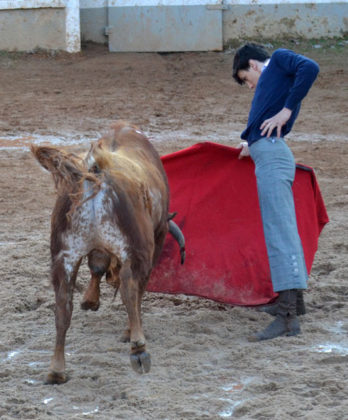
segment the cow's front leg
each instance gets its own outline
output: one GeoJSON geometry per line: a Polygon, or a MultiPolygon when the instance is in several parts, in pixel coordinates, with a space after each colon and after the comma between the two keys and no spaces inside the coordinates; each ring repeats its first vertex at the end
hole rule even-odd
{"type": "Polygon", "coordinates": [[[49,373],[46,379],[46,384],[60,384],[67,381],[65,370],[65,356],[64,351],[65,345],[66,333],[70,325],[73,308],[73,290],[79,263],[72,265],[69,264],[68,270],[64,265],[63,260],[54,262],[52,270],[52,278],[55,291],[56,302],[55,309],[56,339],[54,353],[51,360],[50,369],[49,373]]]}
{"type": "Polygon", "coordinates": [[[150,354],[146,352],[146,348],[145,337],[142,329],[141,314],[140,308],[143,291],[143,288],[138,280],[133,277],[131,270],[129,266],[123,266],[120,272],[120,286],[121,296],[127,310],[129,322],[130,339],[131,349],[130,359],[132,368],[138,373],[146,373],[150,371],[151,365],[151,361],[150,354]]]}

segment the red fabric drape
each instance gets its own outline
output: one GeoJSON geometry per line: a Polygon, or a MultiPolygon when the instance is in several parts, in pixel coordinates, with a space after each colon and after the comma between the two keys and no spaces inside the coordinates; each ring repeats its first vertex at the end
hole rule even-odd
{"type": "MultiPolygon", "coordinates": [[[[177,243],[168,235],[159,263],[153,272],[147,288],[148,292],[181,293],[199,296],[234,305],[256,305],[268,303],[277,296],[273,293],[258,201],[253,161],[249,158],[238,160],[239,150],[234,148],[207,142],[197,144],[191,147],[163,157],[162,161],[168,176],[171,194],[170,210],[178,213],[175,220],[184,233],[186,241],[186,263],[180,266],[180,257],[177,243]]],[[[296,169],[296,175],[293,188],[299,232],[302,240],[307,267],[310,273],[321,230],[328,221],[326,210],[313,170],[308,167],[301,166],[296,169]]]]}

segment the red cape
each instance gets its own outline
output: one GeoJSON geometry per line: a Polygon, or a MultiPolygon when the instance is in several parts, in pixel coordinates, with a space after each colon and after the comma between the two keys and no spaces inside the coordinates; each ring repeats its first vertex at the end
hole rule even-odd
{"type": "MultiPolygon", "coordinates": [[[[230,304],[247,306],[264,304],[273,300],[278,295],[273,293],[259,207],[253,161],[249,158],[238,160],[239,149],[207,142],[197,144],[191,147],[163,157],[162,161],[168,177],[171,194],[171,210],[178,213],[175,220],[183,232],[186,240],[186,260],[184,265],[180,265],[179,247],[172,237],[168,235],[158,266],[154,269],[147,288],[148,292],[179,293],[199,296],[230,304]]],[[[297,165],[296,174],[293,188],[299,232],[302,240],[308,272],[310,272],[318,244],[318,240],[321,230],[328,221],[326,209],[312,168],[297,165]]]]}

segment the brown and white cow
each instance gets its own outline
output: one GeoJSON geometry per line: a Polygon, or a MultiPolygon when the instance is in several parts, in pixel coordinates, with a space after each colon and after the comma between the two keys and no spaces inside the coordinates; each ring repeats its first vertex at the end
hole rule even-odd
{"type": "Polygon", "coordinates": [[[62,383],[66,381],[64,351],[66,332],[70,325],[73,307],[73,290],[78,270],[83,257],[87,256],[91,275],[91,279],[81,305],[83,309],[97,310],[99,306],[99,284],[104,273],[108,282],[120,289],[122,300],[126,307],[128,315],[128,325],[123,338],[131,343],[131,366],[139,373],[150,371],[150,356],[146,350],[145,340],[141,319],[141,301],[151,272],[161,252],[165,237],[169,230],[179,243],[183,263],[184,255],[184,239],[180,230],[168,214],[169,194],[167,178],[159,156],[144,134],[134,126],[120,120],[111,126],[110,131],[94,143],[84,159],[53,147],[31,147],[33,154],[43,167],[51,172],[57,189],[57,200],[53,211],[51,225],[51,247],[52,279],[56,300],[55,318],[56,322],[56,345],[46,383],[62,383]]]}

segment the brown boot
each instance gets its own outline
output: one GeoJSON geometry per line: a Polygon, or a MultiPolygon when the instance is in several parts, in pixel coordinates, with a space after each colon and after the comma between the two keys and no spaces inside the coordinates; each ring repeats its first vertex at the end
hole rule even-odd
{"type": "Polygon", "coordinates": [[[267,328],[250,338],[250,341],[258,341],[272,339],[284,335],[288,336],[292,336],[296,335],[300,333],[300,327],[296,312],[297,292],[296,288],[292,290],[287,290],[279,292],[279,296],[277,306],[277,311],[276,318],[267,328]]]}
{"type": "MultiPolygon", "coordinates": [[[[303,290],[297,290],[296,309],[296,315],[299,316],[304,315],[306,314],[306,310],[303,295],[303,290]]],[[[277,314],[278,305],[278,301],[279,297],[278,298],[273,304],[262,306],[258,309],[258,311],[268,313],[269,315],[276,316],[277,314]]]]}

